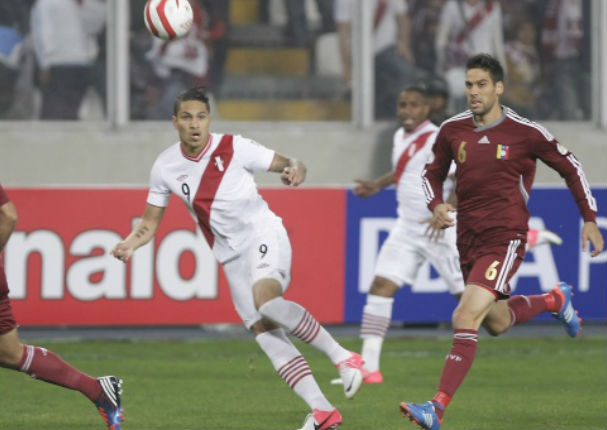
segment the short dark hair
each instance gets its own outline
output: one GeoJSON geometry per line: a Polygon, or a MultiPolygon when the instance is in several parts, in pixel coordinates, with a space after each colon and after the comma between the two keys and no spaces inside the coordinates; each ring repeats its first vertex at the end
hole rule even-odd
{"type": "Polygon", "coordinates": [[[485,53],[481,53],[471,57],[467,61],[466,66],[466,70],[474,69],[478,68],[487,71],[490,75],[494,83],[503,82],[504,78],[504,72],[502,67],[499,61],[490,55],[485,53]]]}
{"type": "Polygon", "coordinates": [[[424,99],[427,97],[427,90],[426,86],[422,83],[417,83],[419,84],[410,85],[404,88],[401,92],[416,92],[420,94],[424,99]]]}
{"type": "Polygon", "coordinates": [[[205,103],[209,112],[211,111],[209,99],[206,88],[202,87],[194,87],[181,92],[176,98],[174,104],[174,115],[177,115],[181,102],[193,100],[199,101],[205,103]]]}

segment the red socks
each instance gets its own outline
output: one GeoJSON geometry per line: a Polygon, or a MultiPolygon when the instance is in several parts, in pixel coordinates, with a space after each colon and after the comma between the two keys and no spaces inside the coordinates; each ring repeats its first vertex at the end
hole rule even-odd
{"type": "Polygon", "coordinates": [[[440,380],[437,394],[432,400],[439,405],[435,409],[439,419],[442,419],[444,410],[460,385],[463,381],[474,360],[477,345],[478,331],[469,329],[454,329],[454,339],[452,348],[447,356],[440,380]]]}
{"type": "Polygon", "coordinates": [[[527,296],[519,295],[510,297],[507,302],[511,315],[511,324],[512,326],[523,323],[530,320],[540,313],[547,312],[558,312],[562,305],[562,297],[558,294],[551,292],[540,295],[527,296]]]}
{"type": "Polygon", "coordinates": [[[101,387],[97,379],[89,376],[79,371],[64,361],[50,350],[40,347],[28,345],[24,345],[24,351],[22,359],[18,366],[18,370],[28,374],[33,377],[48,382],[82,392],[87,397],[94,403],[98,400],[102,392],[101,387]]]}

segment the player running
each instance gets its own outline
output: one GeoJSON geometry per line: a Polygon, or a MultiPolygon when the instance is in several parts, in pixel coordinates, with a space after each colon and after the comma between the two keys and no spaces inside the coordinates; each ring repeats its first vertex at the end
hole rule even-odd
{"type": "Polygon", "coordinates": [[[10,300],[8,296],[9,290],[4,267],[4,248],[15,227],[17,220],[17,211],[15,207],[0,184],[0,366],[29,374],[34,378],[79,391],[93,402],[110,430],[120,430],[124,419],[122,411],[121,397],[122,391],[122,381],[114,376],[107,376],[96,378],[86,375],[63,360],[51,351],[42,347],[22,344],[18,335],[17,324],[11,309],[10,300]]]}
{"type": "Polygon", "coordinates": [[[302,162],[281,155],[251,140],[238,135],[210,133],[210,109],[208,96],[202,88],[192,88],[177,96],[172,120],[180,140],[161,153],[152,167],[149,192],[143,217],[128,236],[111,251],[115,257],[126,263],[136,249],[148,243],[153,237],[161,221],[171,193],[176,194],[184,203],[193,216],[226,275],[235,307],[245,326],[256,335],[256,340],[282,378],[312,409],[304,427],[320,429],[335,428],[343,421],[339,411],[329,402],[321,391],[306,360],[286,336],[285,329],[292,335],[324,352],[334,364],[343,380],[345,397],[352,398],[362,383],[361,356],[342,348],[308,311],[298,304],[282,297],[290,282],[291,246],[281,219],[272,212],[259,194],[253,176],[254,171],[268,171],[280,173],[283,184],[294,186],[301,184],[306,177],[306,168],[302,162]]]}
{"type": "Polygon", "coordinates": [[[465,85],[469,110],[453,117],[442,124],[433,149],[433,158],[424,171],[423,181],[428,207],[433,213],[431,224],[434,228],[443,229],[454,226],[455,221],[449,213],[455,210],[452,205],[443,201],[443,184],[453,159],[456,163],[458,210],[457,244],[466,287],[461,299],[452,316],[454,339],[452,348],[447,355],[437,392],[432,400],[422,404],[403,402],[399,405],[403,413],[424,429],[439,430],[446,408],[472,365],[478,340],[478,331],[483,320],[493,326],[490,334],[498,334],[515,324],[520,324],[543,312],[552,312],[562,321],[568,334],[573,337],[579,333],[579,321],[571,302],[572,286],[562,283],[545,295],[510,297],[509,281],[523,261],[529,213],[526,205],[535,174],[536,160],[540,159],[564,177],[584,220],[581,236],[583,251],[588,250],[588,240],[593,244],[592,257],[603,251],[604,241],[596,223],[597,206],[578,159],[564,147],[542,126],[518,115],[498,102],[504,90],[503,69],[499,62],[487,54],[480,54],[468,59],[465,85]]]}

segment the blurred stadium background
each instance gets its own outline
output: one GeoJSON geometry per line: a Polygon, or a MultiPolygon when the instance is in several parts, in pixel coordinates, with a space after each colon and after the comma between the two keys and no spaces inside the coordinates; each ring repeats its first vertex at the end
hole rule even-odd
{"type": "MultiPolygon", "coordinates": [[[[374,89],[374,82],[384,71],[374,69],[373,22],[377,17],[373,2],[354,0],[351,26],[333,18],[340,0],[192,0],[197,13],[194,33],[185,40],[167,43],[152,39],[142,22],[143,0],[83,0],[73,22],[68,17],[75,0],[0,0],[0,179],[19,209],[19,224],[6,249],[6,264],[13,307],[26,336],[63,337],[48,328],[117,327],[204,327],[213,332],[238,323],[224,277],[182,205],[173,200],[154,244],[140,250],[128,268],[108,256],[109,249],[129,230],[144,206],[149,170],[157,154],[177,138],[169,121],[174,97],[181,87],[205,84],[213,94],[213,131],[242,134],[280,152],[300,158],[308,165],[308,180],[299,190],[281,188],[277,176],[260,174],[257,179],[269,204],[285,221],[294,249],[293,281],[287,294],[307,307],[321,322],[340,325],[359,322],[377,251],[395,219],[394,189],[387,190],[364,202],[349,192],[354,179],[376,177],[390,168],[391,134],[396,128],[393,101],[381,89],[395,95],[403,85],[423,82],[450,96],[445,113],[457,112],[459,88],[449,87],[448,77],[438,65],[435,39],[440,32],[442,11],[450,1],[403,1],[411,31],[409,45],[414,61],[404,59],[406,72],[391,87],[374,89]],[[340,50],[340,30],[350,30],[352,77],[346,78],[340,50]],[[53,53],[53,32],[64,26],[73,46],[65,46],[63,64],[53,53]]],[[[505,89],[516,88],[508,102],[541,123],[581,160],[599,206],[599,228],[607,231],[607,29],[607,4],[600,0],[507,0],[490,2],[500,10],[502,49],[509,73],[505,89]],[[561,14],[568,13],[572,41],[564,54],[555,48],[561,14]]],[[[592,334],[604,344],[607,315],[607,251],[591,261],[581,252],[579,240],[580,216],[560,177],[540,163],[530,204],[533,226],[549,228],[564,238],[562,247],[539,247],[528,255],[514,283],[516,293],[536,293],[549,290],[558,279],[577,286],[576,301],[585,320],[596,324],[592,334]]],[[[410,326],[448,323],[454,302],[432,268],[426,266],[415,286],[399,292],[394,319],[410,326]]],[[[595,395],[605,403],[605,376],[599,370],[595,395]]],[[[605,426],[604,413],[595,420],[575,428],[596,428],[605,426]]],[[[94,329],[75,332],[77,338],[98,337],[94,329]]],[[[122,338],[147,336],[138,330],[123,332],[122,338]]],[[[534,428],[558,428],[540,422],[534,428]]],[[[338,334],[355,337],[355,329],[338,334]]],[[[539,330],[537,339],[552,336],[539,330]]],[[[140,427],[153,428],[150,422],[140,422],[140,427]]],[[[599,352],[599,364],[607,361],[599,352]]],[[[195,328],[193,336],[205,335],[195,328]]]]}

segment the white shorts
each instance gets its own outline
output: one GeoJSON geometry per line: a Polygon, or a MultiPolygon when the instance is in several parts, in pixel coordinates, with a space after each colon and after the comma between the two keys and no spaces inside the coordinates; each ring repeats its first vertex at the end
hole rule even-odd
{"type": "Polygon", "coordinates": [[[256,322],[262,318],[255,306],[253,296],[253,285],[263,279],[274,279],[278,281],[284,293],[290,283],[292,251],[286,230],[282,224],[277,225],[254,232],[254,237],[247,250],[235,258],[224,263],[223,267],[229,286],[234,306],[245,326],[249,328],[256,322]]]}
{"type": "Polygon", "coordinates": [[[383,244],[379,253],[375,269],[375,276],[379,276],[387,279],[399,286],[411,285],[415,282],[420,267],[426,259],[431,263],[446,283],[451,294],[461,294],[464,290],[464,283],[459,260],[459,256],[456,244],[456,228],[445,229],[443,238],[438,241],[430,241],[428,237],[418,232],[414,232],[411,228],[407,229],[405,223],[399,219],[383,244]]]}

